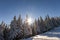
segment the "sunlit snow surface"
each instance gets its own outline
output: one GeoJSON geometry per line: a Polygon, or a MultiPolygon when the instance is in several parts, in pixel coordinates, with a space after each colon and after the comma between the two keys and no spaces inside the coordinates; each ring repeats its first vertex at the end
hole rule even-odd
{"type": "Polygon", "coordinates": [[[35,36],[30,38],[24,39],[21,40],[60,40],[60,27],[57,27],[45,33],[38,35],[35,36]]]}

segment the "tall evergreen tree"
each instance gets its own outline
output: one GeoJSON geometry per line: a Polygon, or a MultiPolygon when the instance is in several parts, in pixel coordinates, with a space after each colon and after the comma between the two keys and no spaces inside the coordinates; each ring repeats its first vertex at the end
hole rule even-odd
{"type": "Polygon", "coordinates": [[[16,30],[17,34],[16,39],[22,38],[23,36],[23,31],[22,22],[21,15],[19,15],[17,22],[17,27],[16,28],[17,32],[16,30]]]}
{"type": "Polygon", "coordinates": [[[13,20],[11,22],[10,26],[11,28],[9,34],[9,38],[7,39],[12,40],[16,37],[17,33],[16,30],[17,32],[16,27],[17,29],[17,23],[16,16],[14,16],[13,20]]]}
{"type": "Polygon", "coordinates": [[[33,35],[36,35],[37,33],[37,22],[35,18],[35,22],[34,20],[32,31],[33,35]]]}
{"type": "Polygon", "coordinates": [[[0,40],[4,40],[4,34],[5,24],[2,20],[2,22],[0,26],[0,40]]]}
{"type": "Polygon", "coordinates": [[[40,17],[40,30],[42,34],[44,31],[46,31],[45,23],[44,22],[41,16],[40,17]]]}
{"type": "Polygon", "coordinates": [[[40,34],[41,33],[40,28],[40,19],[38,17],[37,24],[37,34],[40,34]]]}
{"type": "Polygon", "coordinates": [[[32,35],[32,29],[28,23],[27,20],[28,22],[28,15],[26,15],[26,18],[24,22],[24,36],[26,37],[32,35]]]}

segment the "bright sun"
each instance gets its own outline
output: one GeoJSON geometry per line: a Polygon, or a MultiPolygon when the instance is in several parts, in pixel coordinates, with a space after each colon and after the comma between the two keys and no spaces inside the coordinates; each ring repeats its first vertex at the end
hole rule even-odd
{"type": "Polygon", "coordinates": [[[32,24],[32,18],[28,18],[27,21],[29,25],[32,24]]]}

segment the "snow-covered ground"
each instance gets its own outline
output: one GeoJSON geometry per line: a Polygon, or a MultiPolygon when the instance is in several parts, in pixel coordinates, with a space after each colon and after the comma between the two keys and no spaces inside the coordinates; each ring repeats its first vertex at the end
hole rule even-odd
{"type": "Polygon", "coordinates": [[[38,35],[35,36],[30,38],[24,39],[21,40],[60,40],[60,27],[57,27],[45,33],[38,35]]]}

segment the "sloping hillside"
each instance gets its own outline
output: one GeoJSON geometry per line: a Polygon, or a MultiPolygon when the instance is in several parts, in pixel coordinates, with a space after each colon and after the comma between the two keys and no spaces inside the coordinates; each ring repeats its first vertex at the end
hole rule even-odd
{"type": "Polygon", "coordinates": [[[60,40],[60,27],[57,27],[45,33],[38,35],[35,36],[27,39],[22,39],[25,40],[60,40]]]}

